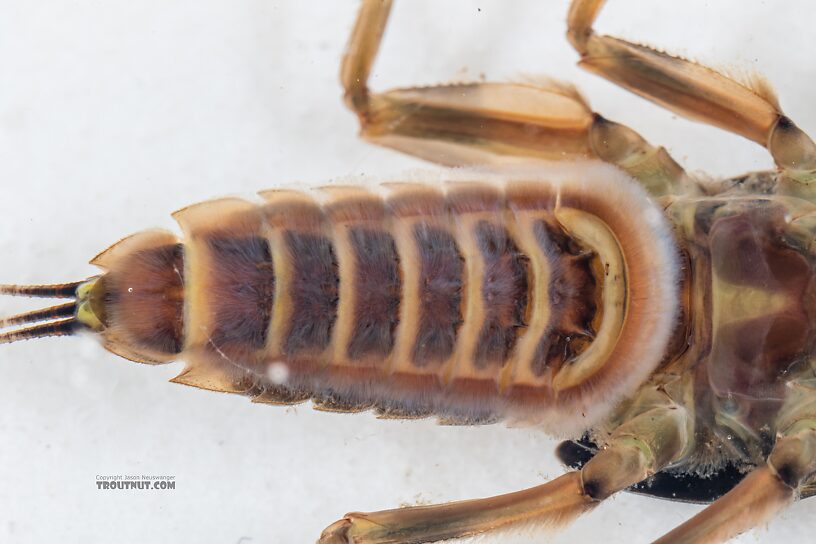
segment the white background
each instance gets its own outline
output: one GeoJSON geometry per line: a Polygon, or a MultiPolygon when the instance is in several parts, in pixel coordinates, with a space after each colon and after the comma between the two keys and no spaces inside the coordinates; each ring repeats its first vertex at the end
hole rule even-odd
{"type": "MultiPolygon", "coordinates": [[[[69,281],[96,273],[86,260],[124,235],[148,227],[176,228],[168,214],[189,203],[225,195],[251,196],[256,190],[294,183],[319,184],[354,174],[392,175],[422,164],[359,142],[354,117],[342,107],[336,75],[341,52],[356,11],[356,2],[93,0],[0,0],[0,283],[69,281]]],[[[432,422],[380,422],[368,414],[348,416],[315,413],[306,405],[289,410],[253,405],[242,397],[216,394],[167,383],[181,368],[180,363],[152,369],[110,356],[90,338],[48,339],[0,347],[0,542],[131,542],[312,543],[322,528],[346,512],[491,495],[535,485],[562,472],[551,451],[557,443],[530,429],[436,427],[432,422]],[[164,492],[97,491],[96,474],[175,474],[178,489],[164,492]]],[[[597,110],[665,146],[691,170],[723,175],[772,166],[761,147],[718,130],[686,122],[576,68],[576,55],[563,38],[567,0],[440,2],[398,1],[372,83],[375,88],[472,78],[507,79],[522,73],[543,73],[577,82],[597,110]]],[[[763,71],[779,89],[785,110],[804,128],[816,133],[813,3],[809,2],[612,1],[602,15],[597,29],[713,63],[763,71]]],[[[697,507],[621,494],[556,537],[557,542],[648,542],[697,511],[697,507]]],[[[800,542],[812,535],[816,502],[800,502],[767,528],[741,538],[740,542],[800,542]]],[[[0,314],[33,307],[29,302],[3,299],[0,314]]]]}

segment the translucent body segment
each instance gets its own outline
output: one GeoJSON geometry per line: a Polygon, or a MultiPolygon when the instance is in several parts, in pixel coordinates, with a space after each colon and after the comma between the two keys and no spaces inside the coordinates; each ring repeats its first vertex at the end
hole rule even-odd
{"type": "MultiPolygon", "coordinates": [[[[694,404],[698,419],[698,433],[711,437],[707,442],[717,444],[718,461],[746,468],[763,463],[777,431],[776,418],[781,407],[792,391],[787,381],[810,357],[816,336],[812,317],[816,308],[816,280],[809,243],[794,226],[797,217],[807,217],[812,204],[787,198],[758,196],[748,198],[717,197],[677,202],[667,210],[687,238],[690,255],[690,280],[696,288],[690,293],[691,315],[696,315],[684,343],[692,347],[678,359],[678,369],[694,367],[694,404]]],[[[705,452],[699,456],[704,461],[709,454],[705,452]]]]}
{"type": "Polygon", "coordinates": [[[794,362],[809,351],[808,343],[814,332],[808,310],[816,304],[811,266],[803,255],[792,248],[780,244],[775,232],[784,224],[784,209],[771,210],[749,209],[742,213],[719,219],[712,224],[710,239],[714,277],[713,293],[714,355],[719,364],[712,366],[712,385],[718,394],[734,393],[756,399],[780,397],[782,392],[767,389],[783,386],[775,378],[794,362]]]}

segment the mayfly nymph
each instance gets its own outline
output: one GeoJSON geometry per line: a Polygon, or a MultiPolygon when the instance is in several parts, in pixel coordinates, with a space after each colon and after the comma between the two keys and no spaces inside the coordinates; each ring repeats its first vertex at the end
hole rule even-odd
{"type": "Polygon", "coordinates": [[[70,299],[64,303],[2,319],[0,343],[90,331],[113,353],[144,364],[183,360],[186,368],[172,381],[205,389],[247,395],[255,402],[289,406],[309,401],[319,410],[341,412],[375,411],[381,418],[437,418],[443,423],[472,425],[502,421],[533,426],[567,440],[558,453],[572,471],[532,489],[485,499],[347,515],[323,531],[322,544],[440,541],[521,525],[566,523],[620,490],[712,504],[658,542],[721,542],[765,521],[799,497],[816,492],[816,383],[811,360],[816,340],[814,262],[816,146],[781,110],[767,83],[758,79],[740,82],[702,66],[592,31],[601,0],[573,0],[567,36],[587,69],[683,115],[712,124],[762,144],[770,151],[778,169],[712,182],[691,177],[662,147],[654,147],[633,131],[594,112],[572,86],[551,81],[485,82],[371,92],[366,83],[391,9],[390,1],[364,0],[341,71],[347,105],[358,115],[365,140],[448,166],[477,166],[443,175],[444,185],[397,180],[376,191],[353,186],[328,186],[318,194],[279,189],[264,191],[259,202],[230,198],[196,204],[174,213],[183,235],[153,229],[127,237],[92,259],[102,274],[82,281],[60,285],[0,286],[2,294],[70,299]]]}

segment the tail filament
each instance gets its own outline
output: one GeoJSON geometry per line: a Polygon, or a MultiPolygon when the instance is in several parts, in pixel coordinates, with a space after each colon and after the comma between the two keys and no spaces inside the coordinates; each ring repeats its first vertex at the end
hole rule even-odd
{"type": "MultiPolygon", "coordinates": [[[[76,299],[65,303],[27,312],[0,319],[0,329],[4,329],[13,325],[30,325],[5,332],[0,332],[0,344],[5,344],[23,340],[56,336],[65,336],[75,334],[79,324],[76,318],[77,304],[76,299]]],[[[78,289],[85,281],[48,285],[0,285],[0,295],[4,295],[43,298],[76,298],[78,289]]]]}

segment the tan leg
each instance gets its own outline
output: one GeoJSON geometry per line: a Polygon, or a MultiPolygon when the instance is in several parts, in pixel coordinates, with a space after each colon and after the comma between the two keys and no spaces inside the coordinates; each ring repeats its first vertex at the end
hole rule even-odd
{"type": "Polygon", "coordinates": [[[391,8],[391,1],[364,0],[341,67],[341,81],[345,90],[346,103],[359,117],[362,136],[370,142],[438,163],[453,166],[473,164],[484,165],[509,162],[515,159],[575,160],[597,158],[617,165],[639,180],[656,196],[677,191],[684,175],[682,168],[660,147],[654,147],[632,130],[594,114],[584,100],[572,86],[544,80],[513,83],[474,83],[400,89],[379,93],[371,92],[366,85],[391,8]]]}
{"type": "Polygon", "coordinates": [[[644,405],[640,412],[618,428],[612,435],[606,448],[601,451],[579,471],[571,472],[543,485],[517,492],[494,497],[439,505],[411,507],[371,513],[352,513],[329,527],[322,534],[319,544],[370,544],[431,542],[474,535],[523,523],[533,523],[551,527],[562,525],[594,507],[610,495],[645,479],[681,456],[687,445],[687,419],[685,410],[676,406],[662,394],[656,394],[658,404],[644,405]]]}
{"type": "Polygon", "coordinates": [[[704,66],[639,45],[611,37],[595,35],[592,26],[605,0],[573,0],[568,17],[568,39],[581,55],[581,66],[643,97],[686,117],[713,125],[746,137],[766,147],[770,152],[777,165],[789,178],[806,184],[816,180],[816,146],[811,139],[783,114],[772,90],[765,80],[755,77],[748,81],[740,82],[704,66]]]}
{"type": "Polygon", "coordinates": [[[816,467],[816,420],[809,419],[798,422],[779,439],[765,466],[754,471],[729,492],[697,515],[656,541],[655,544],[711,544],[725,542],[741,533],[765,523],[795,500],[803,483],[812,477],[816,467]]]}

